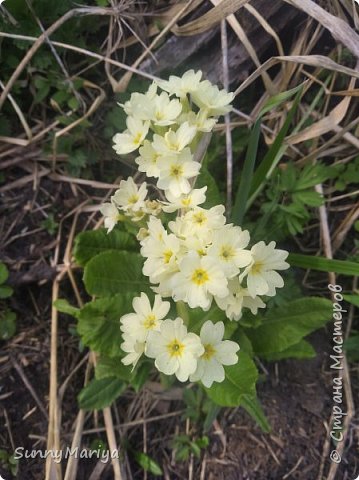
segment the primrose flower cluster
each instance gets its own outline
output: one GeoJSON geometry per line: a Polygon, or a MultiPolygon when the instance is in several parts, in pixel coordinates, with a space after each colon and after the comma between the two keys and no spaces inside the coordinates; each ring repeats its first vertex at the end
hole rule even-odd
{"type": "Polygon", "coordinates": [[[101,210],[105,218],[105,226],[110,232],[120,220],[132,221],[137,226],[142,255],[144,259],[143,273],[147,276],[156,295],[153,308],[144,292],[132,302],[135,313],[122,316],[121,321],[124,342],[121,349],[127,353],[122,362],[135,366],[142,354],[155,359],[156,368],[165,374],[175,374],[180,381],[201,381],[208,387],[225,379],[223,365],[236,364],[239,346],[233,341],[223,340],[224,322],[205,321],[199,335],[189,332],[180,317],[174,320],[166,318],[171,304],[162,298],[171,298],[176,302],[183,302],[191,308],[199,307],[208,312],[214,301],[230,320],[239,320],[245,308],[255,314],[265,306],[263,298],[274,296],[277,288],[283,287],[283,280],[278,272],[289,267],[285,260],[289,252],[275,248],[275,241],[266,244],[262,241],[250,247],[250,233],[226,221],[224,205],[205,208],[207,187],[195,188],[195,182],[201,167],[201,158],[197,158],[198,146],[203,136],[212,131],[220,116],[230,112],[233,95],[202,79],[202,73],[190,70],[181,77],[171,76],[168,81],[153,83],[145,94],[136,93],[122,106],[127,115],[127,130],[114,136],[114,150],[121,155],[139,151],[135,161],[139,170],[155,182],[160,197],[156,199],[149,198],[148,184],[143,181],[139,187],[132,177],[121,181],[119,188],[111,198],[111,202],[103,205],[101,210]]]}
{"type": "Polygon", "coordinates": [[[209,320],[204,323],[199,336],[188,331],[182,319],[178,316],[175,320],[165,319],[170,309],[170,302],[162,300],[161,295],[156,295],[152,308],[146,293],[141,293],[141,297],[135,297],[133,301],[134,313],[125,314],[121,319],[121,327],[124,341],[121,347],[127,355],[121,360],[126,366],[131,364],[135,367],[142,354],[154,359],[156,368],[161,372],[167,375],[176,375],[177,379],[183,382],[188,380],[195,381],[201,380],[206,387],[210,387],[214,382],[222,382],[225,378],[225,373],[223,365],[231,365],[237,363],[238,359],[236,352],[240,349],[236,342],[228,340],[223,340],[224,332],[224,326],[223,322],[214,323],[209,320]]]}

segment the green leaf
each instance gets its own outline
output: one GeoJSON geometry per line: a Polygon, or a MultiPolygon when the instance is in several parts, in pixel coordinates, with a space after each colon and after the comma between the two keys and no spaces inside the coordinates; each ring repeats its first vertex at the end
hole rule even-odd
{"type": "Polygon", "coordinates": [[[313,331],[323,326],[331,319],[332,313],[332,303],[327,299],[312,297],[294,300],[280,307],[272,308],[265,317],[262,325],[255,329],[248,329],[246,333],[252,344],[255,354],[265,357],[271,354],[276,354],[284,351],[293,345],[297,344],[301,339],[313,331]]]}
{"type": "Polygon", "coordinates": [[[200,173],[196,181],[195,188],[201,188],[207,185],[206,198],[206,202],[201,206],[205,208],[210,208],[214,206],[219,204],[223,204],[223,198],[218,187],[217,183],[206,167],[207,166],[203,165],[200,173]]]}
{"type": "MultiPolygon", "coordinates": [[[[217,305],[213,304],[209,311],[204,312],[202,308],[187,309],[188,323],[189,330],[194,333],[199,334],[202,326],[207,320],[211,320],[213,322],[221,321],[225,322],[226,327],[230,325],[231,322],[226,322],[227,318],[225,312],[220,309],[217,305]]],[[[233,322],[235,327],[237,325],[233,322]]],[[[183,317],[179,312],[179,315],[183,317]]],[[[183,304],[185,307],[187,305],[183,304]]]]}
{"type": "Polygon", "coordinates": [[[275,167],[278,163],[286,150],[286,145],[284,144],[284,140],[287,134],[300,100],[303,87],[301,86],[298,90],[296,97],[283,125],[273,143],[260,164],[254,174],[250,190],[251,199],[249,199],[249,203],[252,203],[275,167]]]}
{"type": "Polygon", "coordinates": [[[1,449],[0,452],[0,461],[2,461],[7,462],[8,460],[9,455],[7,451],[3,449],[1,449]]]}
{"type": "Polygon", "coordinates": [[[345,295],[343,296],[346,301],[359,308],[359,295],[345,295]]]}
{"type": "Polygon", "coordinates": [[[7,285],[0,285],[0,299],[5,299],[11,297],[13,294],[13,288],[7,285]]]}
{"type": "Polygon", "coordinates": [[[36,93],[34,97],[34,103],[38,104],[39,103],[40,103],[46,98],[50,91],[50,87],[51,87],[49,83],[45,83],[40,86],[37,89],[36,93]]]}
{"type": "Polygon", "coordinates": [[[96,379],[100,379],[110,377],[115,377],[128,382],[131,376],[131,369],[129,366],[125,366],[121,361],[121,357],[107,357],[102,354],[99,358],[95,368],[95,375],[96,379]]]}
{"type": "Polygon", "coordinates": [[[49,213],[47,218],[43,220],[40,224],[40,226],[46,230],[49,234],[54,235],[58,229],[58,225],[59,225],[56,221],[53,213],[49,213]]]}
{"type": "Polygon", "coordinates": [[[203,432],[208,432],[211,428],[213,424],[214,421],[218,415],[222,408],[213,402],[208,398],[207,397],[206,404],[206,416],[203,422],[203,432]]]}
{"type": "Polygon", "coordinates": [[[307,340],[302,339],[298,343],[291,346],[285,350],[281,352],[272,353],[264,356],[267,361],[277,361],[288,358],[307,359],[315,357],[316,352],[311,344],[307,340]]]}
{"type": "Polygon", "coordinates": [[[292,197],[294,202],[298,201],[309,206],[317,207],[323,205],[324,201],[324,197],[317,192],[315,191],[310,191],[302,190],[304,191],[300,191],[293,193],[292,197]]]}
{"type": "Polygon", "coordinates": [[[112,297],[104,298],[93,301],[85,305],[80,311],[77,329],[83,343],[94,351],[110,357],[114,357],[121,356],[120,344],[122,343],[122,335],[120,329],[120,320],[121,316],[131,311],[133,294],[119,294],[112,297]]]}
{"type": "Polygon", "coordinates": [[[268,433],[271,431],[271,427],[264,413],[261,405],[256,395],[242,395],[241,400],[241,405],[252,417],[258,424],[264,432],[268,433]]]}
{"type": "Polygon", "coordinates": [[[311,256],[312,255],[294,254],[293,253],[288,255],[288,261],[292,267],[293,266],[327,272],[333,272],[339,274],[343,274],[353,276],[359,276],[359,264],[355,262],[339,260],[334,260],[321,257],[311,256]]]}
{"type": "Polygon", "coordinates": [[[143,469],[144,470],[151,473],[152,475],[159,476],[163,475],[163,472],[161,468],[158,463],[149,456],[143,452],[133,451],[133,455],[135,460],[143,469]]]}
{"type": "Polygon", "coordinates": [[[296,177],[296,191],[302,190],[306,190],[309,188],[313,188],[317,185],[325,181],[333,176],[333,170],[326,165],[319,162],[315,164],[310,164],[305,166],[301,169],[295,169],[297,173],[296,177]]]}
{"type": "Polygon", "coordinates": [[[257,313],[256,315],[252,314],[250,310],[244,309],[242,317],[238,320],[238,324],[243,327],[248,328],[256,328],[263,322],[263,318],[261,314],[257,313]]]}
{"type": "Polygon", "coordinates": [[[126,388],[126,383],[115,377],[109,377],[98,380],[93,380],[82,390],[78,396],[78,400],[80,408],[86,410],[95,410],[102,409],[110,405],[123,393],[126,388]]]}
{"type": "Polygon", "coordinates": [[[54,302],[53,301],[53,305],[59,312],[67,314],[72,316],[76,318],[78,318],[80,314],[80,309],[72,306],[69,303],[66,299],[59,299],[54,302]]]}
{"type": "Polygon", "coordinates": [[[139,392],[149,378],[149,376],[153,366],[153,364],[147,361],[145,361],[137,367],[136,368],[132,373],[130,379],[130,383],[133,388],[134,388],[135,392],[139,392]]]}
{"type": "Polygon", "coordinates": [[[225,368],[226,376],[225,380],[220,383],[215,383],[208,389],[206,389],[208,395],[217,405],[224,406],[236,406],[241,405],[243,395],[255,395],[255,386],[258,376],[258,371],[253,361],[248,354],[243,351],[240,351],[238,356],[239,360],[237,364],[225,368]]]}
{"type": "Polygon", "coordinates": [[[16,315],[13,311],[9,310],[5,310],[4,312],[1,312],[0,317],[0,339],[3,340],[7,340],[14,336],[16,331],[16,315]]]}
{"type": "Polygon", "coordinates": [[[73,116],[60,115],[56,117],[57,121],[61,124],[65,126],[67,126],[73,123],[75,120],[74,116],[73,116]]]}
{"type": "Polygon", "coordinates": [[[259,139],[261,122],[260,117],[256,122],[250,135],[249,142],[243,167],[241,174],[241,180],[237,192],[232,214],[232,219],[235,224],[241,225],[243,220],[244,214],[246,210],[247,201],[253,176],[255,162],[257,157],[259,139]]]}
{"type": "Polygon", "coordinates": [[[6,282],[8,278],[9,274],[8,270],[5,264],[1,262],[0,263],[0,284],[2,284],[6,282]]]}
{"type": "Polygon", "coordinates": [[[78,99],[77,98],[73,96],[67,102],[68,105],[71,110],[77,110],[80,104],[78,99]]]}
{"type": "Polygon", "coordinates": [[[101,355],[96,366],[95,375],[96,379],[99,379],[113,376],[131,384],[131,385],[137,393],[148,379],[150,371],[152,368],[152,363],[147,361],[143,362],[132,371],[130,366],[125,366],[121,361],[121,356],[111,358],[101,355]]]}
{"type": "Polygon", "coordinates": [[[348,357],[348,360],[353,362],[355,361],[359,361],[359,334],[354,334],[356,335],[352,335],[345,341],[344,346],[346,353],[348,357]]]}
{"type": "Polygon", "coordinates": [[[249,356],[253,357],[253,348],[251,343],[243,328],[239,327],[236,331],[232,339],[232,340],[236,341],[239,345],[241,350],[242,351],[246,352],[249,356]]]}
{"type": "Polygon", "coordinates": [[[101,253],[92,258],[85,266],[84,275],[84,281],[87,292],[91,295],[102,296],[110,296],[118,293],[135,292],[140,292],[148,289],[147,284],[148,281],[142,273],[143,258],[139,254],[131,252],[116,251],[112,250],[101,253]]]}
{"type": "Polygon", "coordinates": [[[67,90],[63,89],[58,91],[52,96],[52,100],[61,106],[62,105],[63,105],[65,101],[69,98],[70,95],[67,90]]]}
{"type": "Polygon", "coordinates": [[[134,237],[128,233],[120,230],[115,229],[108,234],[105,228],[96,230],[83,232],[76,236],[75,242],[74,255],[77,263],[82,266],[85,266],[90,259],[98,254],[108,250],[117,250],[134,251],[138,250],[138,243],[134,237]]]}
{"type": "Polygon", "coordinates": [[[282,103],[288,100],[292,97],[299,92],[301,93],[303,89],[303,84],[300,84],[292,89],[280,93],[272,97],[266,102],[264,106],[260,112],[259,117],[262,117],[266,113],[270,111],[271,111],[282,103]]]}
{"type": "Polygon", "coordinates": [[[201,450],[200,446],[194,441],[190,441],[190,447],[193,454],[198,458],[200,458],[201,450]]]}

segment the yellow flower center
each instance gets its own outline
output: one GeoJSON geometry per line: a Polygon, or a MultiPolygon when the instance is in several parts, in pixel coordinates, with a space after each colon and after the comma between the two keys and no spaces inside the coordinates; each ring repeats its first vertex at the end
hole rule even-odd
{"type": "Polygon", "coordinates": [[[176,133],[171,130],[165,134],[165,140],[167,147],[171,150],[175,151],[179,151],[180,146],[179,143],[176,133]]]}
{"type": "Polygon", "coordinates": [[[167,345],[167,349],[171,357],[178,357],[182,356],[184,349],[184,344],[180,342],[176,339],[175,339],[167,345]]]}
{"type": "Polygon", "coordinates": [[[157,324],[156,317],[154,314],[149,314],[146,318],[144,323],[144,327],[147,329],[153,329],[156,325],[157,324]]]}
{"type": "Polygon", "coordinates": [[[172,177],[179,178],[183,173],[183,167],[178,165],[173,165],[170,170],[170,174],[172,177]]]}
{"type": "Polygon", "coordinates": [[[138,132],[133,138],[133,143],[137,145],[139,145],[141,143],[142,139],[142,132],[138,132]]]}
{"type": "Polygon", "coordinates": [[[196,284],[197,285],[202,285],[207,282],[209,281],[209,277],[207,273],[204,269],[198,268],[193,273],[191,278],[192,282],[196,284]]]}
{"type": "Polygon", "coordinates": [[[202,358],[205,360],[209,360],[213,357],[216,352],[216,351],[212,344],[206,344],[202,346],[204,346],[204,350],[205,350],[201,357],[202,358]]]}
{"type": "Polygon", "coordinates": [[[234,253],[234,249],[230,246],[222,246],[220,253],[220,257],[223,259],[221,260],[230,261],[233,256],[234,258],[235,251],[234,253]]]}
{"type": "Polygon", "coordinates": [[[157,110],[155,114],[155,116],[156,120],[160,121],[164,119],[164,113],[163,111],[157,110]]]}
{"type": "Polygon", "coordinates": [[[169,263],[171,258],[173,254],[174,253],[170,250],[168,250],[163,253],[163,255],[164,263],[167,264],[169,263]]]}
{"type": "Polygon", "coordinates": [[[263,266],[264,265],[260,262],[255,262],[251,268],[251,273],[257,275],[255,274],[260,274],[262,270],[263,266]]]}
{"type": "Polygon", "coordinates": [[[191,198],[189,197],[182,199],[181,202],[184,207],[188,207],[189,206],[191,202],[191,198]]]}
{"type": "Polygon", "coordinates": [[[156,165],[159,158],[159,154],[156,154],[156,153],[152,155],[151,162],[152,164],[156,165]]]}
{"type": "Polygon", "coordinates": [[[174,151],[178,151],[179,149],[179,145],[178,141],[174,142],[169,142],[168,145],[169,149],[174,151]]]}
{"type": "Polygon", "coordinates": [[[139,199],[138,195],[134,194],[132,195],[128,198],[128,203],[131,204],[135,204],[139,199]]]}
{"type": "Polygon", "coordinates": [[[132,217],[137,219],[141,219],[144,215],[145,214],[143,210],[141,209],[135,212],[131,212],[132,217]]]}
{"type": "Polygon", "coordinates": [[[201,226],[207,221],[207,218],[204,212],[198,212],[193,215],[193,222],[198,225],[201,226]]]}

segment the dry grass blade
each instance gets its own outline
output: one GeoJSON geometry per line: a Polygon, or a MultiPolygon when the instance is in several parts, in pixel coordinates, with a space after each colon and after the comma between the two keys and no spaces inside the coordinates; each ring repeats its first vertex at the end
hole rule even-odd
{"type": "MultiPolygon", "coordinates": [[[[296,144],[304,141],[318,137],[331,131],[342,122],[346,115],[350,104],[351,98],[350,96],[347,96],[337,105],[333,109],[329,114],[302,131],[294,135],[287,137],[286,141],[292,144],[296,144]]],[[[355,84],[355,80],[353,77],[350,81],[349,89],[353,88],[355,84]]]]}
{"type": "MultiPolygon", "coordinates": [[[[0,188],[0,193],[14,189],[22,187],[26,184],[30,182],[33,182],[35,177],[35,173],[21,177],[17,180],[15,180],[12,182],[6,184],[0,188]]],[[[44,169],[42,170],[36,174],[38,179],[39,178],[47,175],[50,171],[49,169],[44,169]]]]}
{"type": "Polygon", "coordinates": [[[351,96],[355,97],[359,96],[359,89],[349,89],[351,90],[346,90],[331,92],[329,92],[330,95],[335,96],[351,96]]]}
{"type": "Polygon", "coordinates": [[[28,379],[23,370],[21,366],[15,359],[16,358],[12,358],[11,360],[14,367],[17,372],[28,390],[35,401],[40,410],[43,414],[46,420],[48,420],[48,415],[46,410],[44,406],[31,383],[28,379]]]}
{"type": "MultiPolygon", "coordinates": [[[[17,103],[13,97],[9,93],[8,98],[14,109],[19,118],[20,121],[25,131],[26,135],[28,137],[28,141],[32,139],[32,132],[25,117],[17,103]]],[[[4,91],[5,87],[2,81],[0,81],[0,86],[4,91]]]]}
{"type": "Polygon", "coordinates": [[[20,146],[26,146],[29,144],[29,140],[26,140],[19,138],[4,136],[0,136],[0,142],[2,142],[20,146]]]}
{"type": "MultiPolygon", "coordinates": [[[[85,412],[82,410],[80,410],[77,417],[76,424],[75,432],[73,438],[71,446],[71,450],[75,449],[80,447],[83,429],[85,418],[85,412]]],[[[66,469],[64,480],[76,480],[77,471],[78,465],[78,456],[74,455],[69,457],[68,463],[66,469]]]]}
{"type": "MultiPolygon", "coordinates": [[[[56,46],[76,52],[91,57],[118,67],[141,76],[150,80],[156,80],[157,78],[150,74],[137,69],[118,61],[112,59],[100,54],[98,54],[89,50],[72,45],[68,44],[62,42],[52,41],[52,45],[56,46]]],[[[31,42],[36,42],[38,38],[29,36],[14,34],[4,32],[0,32],[0,37],[9,38],[31,42]]]]}
{"type": "Polygon", "coordinates": [[[359,219],[359,206],[355,206],[348,214],[343,220],[334,233],[333,238],[333,250],[334,252],[339,249],[346,238],[349,231],[352,227],[355,222],[359,219]]]}
{"type": "MultiPolygon", "coordinates": [[[[348,365],[345,352],[341,354],[340,370],[339,377],[344,386],[344,389],[347,407],[347,411],[344,422],[341,441],[336,445],[336,449],[339,454],[339,458],[341,458],[343,452],[351,421],[354,415],[354,405],[348,365]]],[[[323,248],[326,258],[333,259],[333,251],[326,205],[321,205],[319,209],[320,222],[323,248]]],[[[332,461],[327,480],[335,480],[339,464],[332,461]]],[[[328,275],[329,282],[333,285],[337,285],[335,273],[331,272],[328,275]]],[[[316,191],[323,194],[322,184],[316,185],[316,191]]],[[[331,292],[332,301],[335,302],[336,300],[333,292],[331,292]]],[[[329,442],[325,442],[328,449],[331,441],[328,437],[329,442]]],[[[333,421],[333,414],[332,412],[330,423],[333,421]]],[[[323,467],[321,464],[321,470],[323,467]]]]}
{"type": "MultiPolygon", "coordinates": [[[[356,118],[340,130],[340,132],[333,136],[326,142],[319,147],[313,150],[305,156],[300,159],[297,163],[299,165],[303,165],[313,160],[314,159],[319,158],[319,155],[323,156],[327,156],[332,154],[328,147],[334,144],[343,138],[350,130],[355,128],[359,123],[359,118],[356,118]]],[[[342,146],[338,146],[337,148],[342,148],[342,146]]]]}
{"type": "Polygon", "coordinates": [[[268,34],[272,36],[276,43],[279,55],[285,55],[282,43],[280,39],[280,38],[276,32],[263,16],[249,3],[248,3],[243,7],[254,16],[268,34]]]}
{"type": "Polygon", "coordinates": [[[172,31],[177,35],[191,36],[202,33],[208,30],[214,26],[218,24],[227,17],[235,12],[241,8],[251,0],[222,0],[219,4],[209,11],[197,19],[189,22],[182,26],[173,28],[172,31]]]}
{"type": "Polygon", "coordinates": [[[85,81],[83,85],[86,89],[86,87],[98,90],[100,92],[88,110],[82,117],[77,119],[69,125],[68,125],[59,131],[55,133],[53,144],[53,169],[54,169],[56,161],[57,146],[58,138],[67,133],[78,125],[84,120],[91,116],[93,112],[97,110],[97,109],[106,97],[104,90],[98,86],[89,81],[85,81]]]}
{"type": "MultiPolygon", "coordinates": [[[[160,29],[157,20],[161,20],[161,23],[166,24],[170,22],[173,18],[177,16],[184,5],[184,2],[179,2],[170,6],[165,12],[157,13],[154,11],[152,15],[156,22],[148,27],[147,35],[148,39],[160,33],[160,29]]],[[[139,42],[139,38],[138,35],[133,35],[121,41],[118,46],[120,48],[125,48],[135,44],[139,42]]],[[[190,13],[202,3],[202,0],[198,0],[190,5],[186,11],[186,15],[190,13]]],[[[171,31],[174,29],[172,27],[171,31]]]]}
{"type": "MultiPolygon", "coordinates": [[[[227,21],[234,31],[246,49],[253,61],[257,68],[260,67],[261,64],[257,55],[255,49],[252,44],[249,40],[245,32],[233,13],[227,16],[226,19],[227,21]]],[[[276,92],[276,90],[269,75],[264,71],[262,74],[263,82],[267,90],[270,95],[274,95],[276,92]]],[[[223,1],[217,0],[211,0],[212,3],[218,7],[222,7],[223,1]]]]}
{"type": "Polygon", "coordinates": [[[59,182],[75,183],[76,184],[89,186],[93,188],[109,190],[108,189],[118,188],[118,185],[109,183],[101,182],[93,180],[89,180],[85,179],[72,177],[55,173],[52,173],[48,176],[53,180],[59,182]]]}
{"type": "MultiPolygon", "coordinates": [[[[232,206],[233,175],[233,149],[231,132],[230,123],[230,116],[228,112],[225,116],[226,149],[227,165],[227,200],[226,204],[227,208],[227,214],[229,218],[232,206]]],[[[229,91],[229,80],[228,57],[228,46],[227,35],[226,22],[224,19],[221,23],[221,38],[222,48],[223,70],[223,83],[225,88],[229,91]]]]}
{"type": "MultiPolygon", "coordinates": [[[[51,345],[50,368],[50,382],[49,405],[49,418],[48,431],[47,450],[49,451],[54,450],[59,451],[61,450],[60,439],[60,427],[58,421],[59,411],[58,413],[57,390],[57,347],[58,325],[58,310],[52,305],[51,322],[51,345]]],[[[45,480],[62,480],[62,475],[60,463],[54,463],[54,459],[49,455],[46,460],[46,475],[45,480]]],[[[58,299],[59,287],[60,280],[58,276],[53,283],[52,298],[52,303],[58,299]]]]}
{"type": "Polygon", "coordinates": [[[359,59],[359,35],[343,20],[331,14],[315,3],[311,0],[284,0],[285,2],[302,10],[315,19],[331,33],[333,37],[344,45],[359,59]]]}
{"type": "Polygon", "coordinates": [[[355,70],[339,64],[327,57],[320,55],[293,55],[291,56],[279,56],[271,58],[264,63],[243,82],[235,91],[235,95],[237,95],[243,91],[261,75],[263,71],[267,71],[267,70],[281,62],[288,62],[298,64],[306,65],[318,68],[322,68],[341,73],[358,78],[359,78],[359,72],[355,70]]]}
{"type": "MultiPolygon", "coordinates": [[[[183,17],[189,11],[190,7],[194,4],[196,0],[189,0],[189,2],[177,13],[160,33],[155,38],[151,43],[149,47],[140,55],[132,65],[132,68],[136,68],[145,59],[148,54],[158,43],[166,34],[170,30],[171,30],[177,21],[183,17]]],[[[115,87],[115,92],[121,92],[125,91],[132,76],[132,72],[127,72],[120,80],[115,87]]]]}
{"type": "MultiPolygon", "coordinates": [[[[111,411],[112,410],[108,407],[103,410],[103,414],[106,428],[107,436],[109,447],[111,452],[117,451],[117,445],[114,428],[111,411]]],[[[117,457],[112,458],[112,462],[114,474],[114,480],[121,480],[122,478],[120,463],[117,457]]]]}
{"type": "Polygon", "coordinates": [[[352,8],[353,9],[349,10],[349,14],[353,17],[355,26],[356,29],[359,30],[359,15],[358,11],[356,7],[357,3],[355,3],[355,0],[352,0],[352,8]]]}

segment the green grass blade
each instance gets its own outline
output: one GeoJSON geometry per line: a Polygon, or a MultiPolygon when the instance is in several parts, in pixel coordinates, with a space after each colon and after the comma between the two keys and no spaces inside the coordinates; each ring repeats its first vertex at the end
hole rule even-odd
{"type": "Polygon", "coordinates": [[[258,424],[264,432],[268,433],[272,430],[268,420],[265,415],[262,407],[259,401],[255,395],[242,395],[241,400],[241,405],[252,417],[258,424]]]}
{"type": "Polygon", "coordinates": [[[354,276],[359,276],[359,263],[348,261],[328,259],[326,258],[307,255],[297,254],[290,254],[288,258],[290,265],[302,268],[316,270],[326,272],[333,272],[339,274],[354,276]]]}
{"type": "Polygon", "coordinates": [[[288,132],[289,128],[298,106],[302,94],[303,86],[301,86],[295,98],[292,106],[283,125],[271,147],[270,148],[257,169],[254,174],[250,190],[250,198],[247,207],[252,203],[258,194],[269,176],[282,157],[287,147],[283,142],[288,132]]]}
{"type": "Polygon", "coordinates": [[[232,214],[232,221],[239,226],[242,223],[245,211],[251,183],[253,175],[255,162],[256,160],[260,133],[261,119],[259,118],[255,123],[252,131],[250,135],[248,146],[242,172],[241,173],[241,180],[237,191],[232,214]]]}
{"type": "Polygon", "coordinates": [[[266,113],[272,110],[282,103],[288,100],[293,96],[303,89],[304,85],[303,83],[294,88],[280,93],[268,99],[264,106],[260,112],[259,117],[261,117],[266,113]]]}

